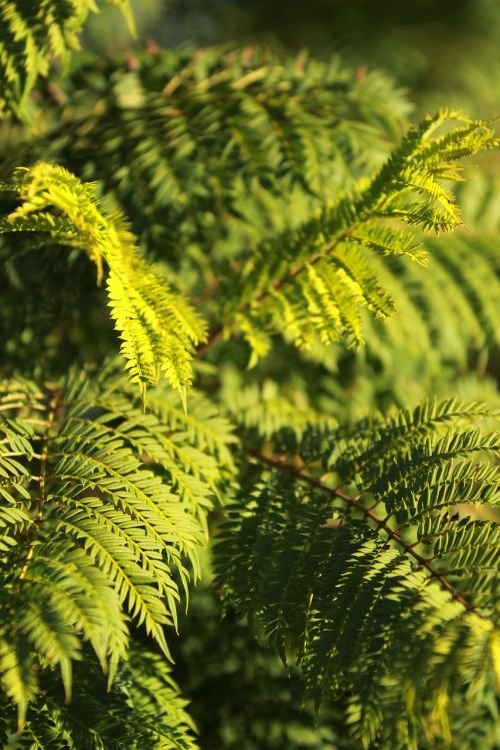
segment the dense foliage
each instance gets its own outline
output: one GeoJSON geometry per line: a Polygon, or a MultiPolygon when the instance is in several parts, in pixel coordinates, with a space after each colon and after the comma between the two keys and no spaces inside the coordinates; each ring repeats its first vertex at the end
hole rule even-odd
{"type": "MultiPolygon", "coordinates": [[[[68,58],[93,2],[46,0],[37,7],[17,0],[4,4],[0,56],[3,78],[0,138],[1,374],[0,393],[0,741],[5,750],[148,748],[333,748],[494,750],[498,743],[500,656],[498,617],[500,399],[496,387],[500,333],[499,181],[489,170],[472,182],[465,160],[492,152],[500,143],[493,124],[444,109],[410,124],[407,98],[384,73],[346,70],[337,60],[323,61],[252,47],[161,50],[155,45],[105,57],[88,52],[68,58]]],[[[132,25],[128,3],[116,2],[132,25]]]]}

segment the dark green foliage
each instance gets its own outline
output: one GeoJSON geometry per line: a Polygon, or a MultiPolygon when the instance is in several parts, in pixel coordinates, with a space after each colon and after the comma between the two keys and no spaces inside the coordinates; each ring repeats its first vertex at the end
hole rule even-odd
{"type": "MultiPolygon", "coordinates": [[[[285,669],[278,656],[267,644],[261,633],[258,640],[244,618],[238,617],[231,608],[223,611],[215,590],[202,589],[194,591],[187,620],[181,624],[183,635],[174,653],[176,660],[176,674],[191,700],[190,711],[196,721],[204,748],[211,750],[222,748],[241,748],[245,750],[348,750],[360,750],[361,742],[347,732],[343,719],[346,706],[345,698],[336,703],[324,700],[319,712],[303,697],[304,685],[297,668],[289,663],[285,669]]],[[[454,750],[496,750],[498,737],[498,711],[494,687],[487,687],[482,702],[473,701],[460,690],[452,695],[449,713],[454,750]]],[[[419,738],[419,750],[442,750],[450,747],[448,740],[436,736],[432,727],[427,735],[419,738]]],[[[398,744],[392,741],[387,745],[377,745],[388,750],[407,750],[406,742],[398,744]]]]}
{"type": "Polygon", "coordinates": [[[75,687],[71,702],[65,701],[59,680],[53,672],[44,672],[42,682],[43,694],[30,710],[29,719],[23,732],[11,731],[16,722],[12,707],[7,703],[0,704],[0,739],[5,750],[46,750],[66,750],[69,746],[85,750],[119,750],[125,747],[129,750],[159,750],[190,750],[196,748],[192,722],[185,710],[186,701],[179,697],[177,687],[170,676],[170,665],[161,657],[142,649],[129,653],[128,662],[119,669],[110,691],[102,671],[89,654],[85,653],[85,666],[78,665],[75,671],[75,687]]]}
{"type": "Polygon", "coordinates": [[[25,720],[28,703],[43,689],[39,684],[37,662],[60,669],[67,697],[71,696],[72,662],[81,659],[82,638],[90,643],[111,685],[119,663],[128,653],[128,616],[138,626],[142,626],[168,657],[164,626],[176,624],[180,581],[185,589],[191,578],[187,562],[197,571],[197,551],[205,540],[206,512],[211,508],[225,469],[230,471],[231,461],[225,445],[231,438],[226,422],[212,418],[209,405],[204,410],[203,421],[183,414],[166,396],[158,408],[162,418],[156,417],[154,407],[146,414],[113,369],[106,377],[91,381],[77,376],[39,388],[30,381],[6,381],[1,386],[2,442],[0,465],[2,474],[0,522],[2,529],[1,563],[3,570],[2,604],[0,628],[0,667],[5,693],[18,704],[21,725],[25,720]]]}
{"type": "Polygon", "coordinates": [[[216,594],[206,587],[194,592],[187,619],[180,624],[184,634],[174,654],[176,661],[176,674],[191,702],[190,711],[199,729],[205,750],[217,750],[221,747],[250,750],[265,748],[276,750],[297,750],[305,748],[326,749],[336,748],[335,715],[337,711],[328,705],[318,717],[311,701],[305,702],[303,698],[303,682],[297,670],[287,672],[277,656],[264,644],[260,644],[249,631],[247,623],[233,611],[223,613],[216,594]]]}
{"type": "MultiPolygon", "coordinates": [[[[0,744],[6,748],[152,748],[329,748],[494,750],[498,668],[498,417],[495,379],[500,338],[496,180],[488,174],[472,188],[461,186],[463,160],[499,145],[493,124],[443,110],[410,126],[406,98],[383,76],[311,60],[304,53],[293,59],[253,47],[132,51],[120,58],[78,57],[70,69],[39,85],[27,108],[23,97],[46,66],[56,36],[66,49],[74,38],[49,15],[56,6],[81,25],[92,3],[41,3],[39,24],[28,28],[40,66],[26,78],[31,58],[18,59],[2,113],[20,112],[26,120],[2,125],[0,384],[0,744]],[[181,614],[201,570],[199,554],[213,537],[219,583],[197,597],[192,615],[181,614]],[[168,661],[172,650],[179,663],[175,677],[195,704],[187,715],[168,661]],[[119,347],[128,379],[114,357],[119,347]]],[[[0,64],[7,46],[13,26],[0,33],[0,64]]]]}
{"type": "MultiPolygon", "coordinates": [[[[49,155],[86,179],[101,180],[104,188],[126,212],[140,238],[157,257],[179,257],[179,242],[204,247],[221,240],[239,255],[246,236],[256,236],[249,223],[251,216],[261,224],[264,213],[292,190],[301,216],[310,204],[320,205],[325,196],[332,198],[355,177],[379,166],[401,131],[409,107],[401,91],[395,90],[384,76],[375,72],[360,81],[333,61],[327,65],[302,57],[292,60],[253,50],[210,49],[194,52],[189,49],[168,53],[139,53],[128,59],[92,59],[76,68],[57,101],[48,93],[43,102],[47,133],[22,146],[19,154],[5,153],[13,165],[49,155]]],[[[283,200],[277,204],[283,214],[283,200]]]]}
{"type": "Polygon", "coordinates": [[[485,413],[484,406],[451,402],[431,404],[378,421],[366,420],[352,429],[307,436],[300,442],[279,440],[279,451],[290,457],[296,452],[302,459],[298,465],[283,457],[254,453],[262,472],[244,482],[240,499],[228,509],[230,519],[217,544],[220,583],[242,611],[257,617],[284,660],[295,659],[302,667],[308,691],[320,702],[322,696],[348,697],[347,722],[367,747],[380,738],[418,748],[419,722],[435,721],[446,735],[448,692],[466,687],[470,699],[480,698],[493,679],[499,644],[494,622],[498,601],[499,525],[486,509],[498,506],[498,467],[474,456],[499,453],[500,443],[497,433],[484,433],[472,423],[485,413]]]}

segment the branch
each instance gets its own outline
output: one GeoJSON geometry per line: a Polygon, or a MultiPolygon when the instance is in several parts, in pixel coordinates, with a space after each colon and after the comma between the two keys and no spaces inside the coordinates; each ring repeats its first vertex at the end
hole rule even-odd
{"type": "Polygon", "coordinates": [[[254,451],[248,451],[248,454],[262,463],[277,469],[302,482],[320,489],[333,497],[340,499],[350,507],[356,509],[373,522],[379,530],[384,531],[390,539],[402,548],[405,553],[413,558],[418,564],[429,572],[431,578],[435,578],[441,586],[444,589],[468,611],[472,612],[482,619],[489,620],[490,618],[478,611],[475,606],[466,600],[449,582],[446,577],[432,566],[430,559],[425,558],[415,551],[414,546],[406,543],[399,534],[388,525],[387,520],[380,517],[369,508],[364,507],[361,503],[361,495],[351,497],[340,489],[328,487],[320,481],[310,477],[282,462],[254,451]]]}
{"type": "Polygon", "coordinates": [[[221,326],[214,330],[205,343],[201,344],[196,351],[198,357],[203,357],[211,347],[221,339],[223,334],[223,327],[221,326]]]}
{"type": "MultiPolygon", "coordinates": [[[[322,252],[314,256],[302,264],[290,270],[288,274],[281,279],[276,280],[272,285],[273,290],[276,291],[292,281],[309,267],[316,265],[319,261],[328,256],[332,253],[336,246],[354,231],[361,221],[357,222],[339,234],[334,241],[329,244],[322,252]]],[[[202,357],[221,339],[223,332],[223,326],[219,325],[209,337],[207,341],[197,348],[197,356],[202,357]]],[[[255,302],[260,303],[266,300],[270,294],[270,290],[262,292],[256,299],[255,302]]],[[[197,301],[210,296],[212,290],[207,288],[206,292],[202,292],[197,301]]],[[[250,306],[251,302],[247,302],[239,307],[236,312],[243,312],[250,306]]]]}

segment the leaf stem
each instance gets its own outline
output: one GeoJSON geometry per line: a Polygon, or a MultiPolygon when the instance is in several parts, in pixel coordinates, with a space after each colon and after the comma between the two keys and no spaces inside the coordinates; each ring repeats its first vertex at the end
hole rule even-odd
{"type": "Polygon", "coordinates": [[[39,482],[39,491],[37,501],[37,508],[35,524],[35,534],[30,544],[24,565],[19,576],[19,581],[22,581],[25,577],[34,554],[36,544],[36,540],[43,518],[43,506],[47,499],[47,465],[49,453],[49,445],[50,433],[54,423],[56,415],[62,404],[61,392],[49,391],[49,402],[47,416],[45,423],[45,428],[41,440],[41,447],[39,456],[40,460],[40,473],[38,477],[32,477],[39,482]]]}

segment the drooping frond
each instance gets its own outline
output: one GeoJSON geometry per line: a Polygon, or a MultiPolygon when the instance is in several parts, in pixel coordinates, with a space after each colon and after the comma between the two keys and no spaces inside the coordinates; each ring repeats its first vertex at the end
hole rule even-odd
{"type": "MultiPolygon", "coordinates": [[[[190,712],[195,720],[204,746],[229,750],[241,750],[241,738],[245,737],[245,750],[305,750],[361,750],[360,741],[351,735],[345,724],[345,698],[338,701],[324,700],[318,711],[312,700],[304,700],[304,688],[300,670],[289,662],[285,667],[274,650],[269,648],[262,638],[256,639],[247,621],[231,608],[224,608],[212,586],[206,585],[193,591],[186,622],[181,622],[182,636],[174,653],[176,678],[191,698],[190,712]]],[[[452,693],[448,713],[453,740],[451,746],[455,750],[496,750],[498,743],[498,708],[494,681],[486,686],[483,694],[475,699],[459,690],[452,693]]],[[[418,750],[450,750],[449,736],[442,737],[437,724],[429,722],[419,737],[418,750]]],[[[405,739],[397,744],[393,739],[373,745],[379,750],[409,750],[405,739]]]]}
{"type": "Polygon", "coordinates": [[[78,247],[84,250],[97,267],[98,282],[106,274],[108,296],[111,313],[122,342],[121,348],[131,380],[139,384],[143,392],[147,383],[156,383],[161,372],[165,373],[171,385],[180,391],[183,398],[191,382],[191,361],[193,346],[205,339],[205,324],[181,295],[172,291],[168,284],[142,256],[131,233],[120,215],[106,212],[96,196],[93,184],[84,183],[60,166],[40,163],[30,168],[20,168],[14,173],[13,178],[2,186],[3,190],[14,193],[20,201],[19,205],[1,220],[0,233],[41,233],[49,242],[78,247]]]}
{"type": "Polygon", "coordinates": [[[86,663],[76,666],[74,691],[71,702],[67,703],[56,673],[45,671],[42,676],[42,694],[30,708],[29,717],[22,733],[17,732],[15,710],[6,702],[0,701],[0,740],[3,748],[22,750],[65,750],[69,747],[81,750],[152,750],[194,750],[197,746],[193,734],[193,725],[186,711],[186,702],[179,694],[177,686],[171,677],[169,664],[162,657],[134,646],[130,651],[128,660],[120,666],[111,690],[107,686],[105,677],[87,649],[84,654],[86,663]]]}
{"type": "Polygon", "coordinates": [[[254,360],[268,351],[270,344],[269,333],[280,332],[299,346],[308,346],[315,337],[328,344],[341,338],[354,346],[363,341],[361,309],[366,307],[375,317],[388,318],[394,310],[394,301],[372,268],[371,256],[407,256],[420,262],[426,260],[422,240],[407,228],[413,226],[436,232],[452,229],[460,223],[460,213],[449,190],[441,184],[441,180],[460,180],[461,158],[498,144],[494,132],[482,122],[469,121],[445,111],[425,118],[419,126],[411,129],[378,174],[355,194],[350,194],[334,204],[327,204],[319,213],[296,230],[288,231],[260,244],[228,287],[231,298],[226,310],[227,327],[234,327],[234,321],[251,345],[254,360]],[[438,128],[458,117],[459,125],[443,135],[434,133],[438,128]]]}
{"type": "Polygon", "coordinates": [[[332,706],[322,706],[320,712],[316,711],[312,701],[304,701],[302,680],[298,669],[288,670],[284,668],[276,652],[256,640],[244,620],[234,611],[224,610],[219,597],[209,581],[209,572],[205,571],[202,584],[193,591],[188,613],[181,621],[182,636],[174,650],[176,678],[191,698],[189,709],[197,725],[201,743],[204,747],[240,750],[243,737],[245,750],[305,750],[332,750],[341,747],[346,750],[355,750],[349,744],[345,744],[342,727],[337,740],[337,712],[332,716],[332,706]]]}
{"type": "Polygon", "coordinates": [[[295,657],[301,664],[309,691],[319,700],[324,696],[343,696],[349,703],[346,721],[369,748],[382,737],[415,749],[422,723],[430,718],[446,737],[447,707],[455,690],[463,690],[470,700],[478,700],[491,683],[498,657],[499,637],[496,618],[500,529],[494,509],[498,504],[498,467],[486,457],[499,453],[499,435],[482,432],[475,422],[489,411],[480,405],[449,402],[424,404],[413,411],[400,412],[385,420],[365,420],[350,431],[340,430],[288,446],[287,456],[257,454],[253,460],[261,467],[260,477],[251,472],[218,544],[218,569],[228,597],[244,612],[258,619],[284,659],[295,657]],[[302,458],[290,463],[293,452],[302,458]]]}
{"type": "Polygon", "coordinates": [[[3,691],[18,707],[21,725],[25,720],[28,704],[35,700],[40,689],[39,664],[60,670],[67,697],[71,694],[73,661],[82,659],[82,643],[88,641],[111,682],[119,663],[127,654],[129,619],[146,630],[168,656],[164,627],[177,624],[176,608],[180,599],[179,580],[185,590],[193,572],[197,576],[197,550],[206,540],[206,513],[230,480],[231,460],[226,447],[232,439],[228,423],[210,412],[190,418],[166,399],[164,408],[172,413],[170,423],[144,411],[136,395],[129,396],[130,385],[115,370],[97,380],[72,376],[60,383],[39,387],[28,381],[6,381],[0,388],[1,441],[0,446],[0,512],[2,585],[0,615],[0,682],[3,691]]]}
{"type": "MultiPolygon", "coordinates": [[[[99,10],[94,0],[39,0],[35,3],[28,0],[6,0],[0,6],[0,80],[1,84],[0,105],[0,119],[11,113],[22,114],[26,99],[36,82],[39,76],[47,76],[49,70],[51,58],[66,60],[71,51],[79,48],[79,33],[89,13],[99,10]]],[[[128,0],[107,0],[122,9],[130,29],[134,28],[128,0]]]]}

